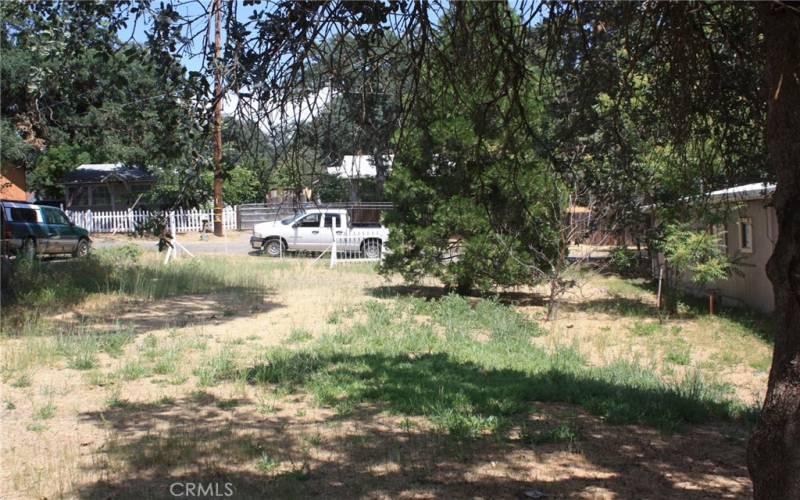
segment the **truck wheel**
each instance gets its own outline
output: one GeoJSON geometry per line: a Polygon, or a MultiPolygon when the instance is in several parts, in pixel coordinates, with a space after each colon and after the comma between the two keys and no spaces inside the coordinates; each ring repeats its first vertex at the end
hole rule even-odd
{"type": "Polygon", "coordinates": [[[381,240],[372,239],[365,241],[362,245],[362,252],[366,258],[371,259],[379,259],[381,256],[381,240]]]}
{"type": "Polygon", "coordinates": [[[286,252],[281,241],[277,239],[272,239],[265,242],[262,248],[271,257],[279,257],[286,252]]]}
{"type": "Polygon", "coordinates": [[[90,249],[90,245],[87,239],[80,239],[75,250],[73,253],[73,257],[84,257],[88,256],[90,249]]]}
{"type": "Polygon", "coordinates": [[[34,239],[29,237],[24,240],[21,249],[21,253],[22,257],[32,259],[36,257],[37,253],[36,243],[35,243],[34,239]]]}

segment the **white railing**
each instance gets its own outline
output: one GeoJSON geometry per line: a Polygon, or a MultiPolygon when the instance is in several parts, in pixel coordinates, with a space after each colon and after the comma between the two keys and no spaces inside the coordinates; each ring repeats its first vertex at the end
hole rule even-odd
{"type": "Polygon", "coordinates": [[[333,267],[340,263],[369,262],[378,262],[382,259],[385,249],[385,242],[386,234],[385,230],[356,229],[358,230],[341,234],[335,234],[333,243],[329,249],[330,253],[330,266],[333,267]]]}
{"type": "MultiPolygon", "coordinates": [[[[94,211],[90,210],[80,211],[65,210],[68,217],[77,225],[86,229],[91,233],[130,233],[135,231],[137,226],[143,224],[148,220],[164,213],[136,210],[112,211],[94,211]]],[[[213,210],[203,210],[193,209],[189,210],[177,209],[167,213],[166,221],[174,219],[176,233],[182,233],[203,230],[203,220],[207,221],[208,229],[213,229],[213,210]]],[[[223,212],[223,224],[226,229],[237,229],[237,207],[224,207],[223,212]]]]}

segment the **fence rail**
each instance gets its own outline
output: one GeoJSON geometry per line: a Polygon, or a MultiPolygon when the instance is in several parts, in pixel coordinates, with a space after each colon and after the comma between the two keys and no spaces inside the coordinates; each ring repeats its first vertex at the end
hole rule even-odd
{"type": "MultiPolygon", "coordinates": [[[[175,232],[181,233],[203,230],[203,221],[207,221],[210,230],[213,226],[213,210],[202,210],[194,209],[188,210],[178,209],[167,212],[156,212],[140,210],[110,211],[76,211],[66,210],[65,212],[76,225],[83,227],[91,233],[128,233],[135,232],[138,227],[144,224],[153,217],[162,216],[168,221],[173,218],[175,222],[175,232]]],[[[238,213],[238,207],[224,207],[223,212],[223,224],[226,229],[237,229],[238,213]]]]}
{"type": "MultiPolygon", "coordinates": [[[[351,222],[378,222],[381,212],[392,209],[392,204],[385,202],[337,202],[335,203],[301,203],[249,204],[233,207],[226,207],[223,211],[223,221],[225,229],[251,230],[256,223],[277,220],[291,216],[298,212],[315,209],[349,209],[351,222]]],[[[82,211],[66,210],[67,214],[74,223],[94,233],[117,233],[134,232],[136,228],[158,214],[165,213],[141,210],[99,211],[86,210],[82,211]]],[[[212,226],[213,210],[205,210],[193,209],[189,210],[179,209],[171,212],[164,218],[169,221],[169,215],[174,214],[176,225],[176,231],[180,233],[201,230],[205,219],[212,226]]]]}
{"type": "Polygon", "coordinates": [[[378,262],[382,260],[385,251],[386,235],[385,231],[360,229],[356,232],[338,235],[334,235],[333,242],[329,249],[330,253],[330,266],[334,267],[338,264],[346,263],[367,262],[378,262]]]}
{"type": "Polygon", "coordinates": [[[351,211],[354,222],[360,222],[359,218],[369,219],[373,222],[378,220],[379,212],[392,209],[392,203],[386,202],[349,202],[317,203],[300,203],[287,202],[283,203],[253,204],[245,204],[238,206],[239,216],[238,226],[240,230],[251,230],[256,223],[277,220],[291,216],[298,212],[314,209],[346,209],[351,211]]]}

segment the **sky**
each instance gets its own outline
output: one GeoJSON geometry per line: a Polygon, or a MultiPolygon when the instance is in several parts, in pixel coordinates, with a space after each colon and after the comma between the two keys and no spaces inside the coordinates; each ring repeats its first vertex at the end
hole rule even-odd
{"type": "MultiPolygon", "coordinates": [[[[212,0],[190,0],[182,2],[180,1],[173,2],[177,11],[184,17],[193,17],[202,15],[207,11],[211,10],[212,0]]],[[[127,40],[132,37],[134,41],[144,44],[147,40],[145,33],[150,26],[146,26],[144,22],[141,18],[135,23],[135,16],[131,15],[127,27],[119,31],[119,36],[121,40],[127,40]]],[[[202,64],[202,57],[198,55],[193,57],[188,54],[184,54],[181,60],[185,67],[191,71],[200,71],[202,64]]],[[[237,19],[245,21],[250,14],[258,7],[248,6],[244,6],[240,0],[237,4],[237,19]]],[[[202,18],[195,23],[198,29],[205,26],[206,22],[202,18]]],[[[191,51],[196,52],[201,51],[202,47],[196,45],[191,51]]],[[[224,39],[224,29],[223,31],[223,41],[224,39]]]]}
{"type": "MultiPolygon", "coordinates": [[[[213,0],[172,0],[172,5],[183,18],[198,18],[194,23],[193,30],[201,30],[208,27],[210,21],[212,31],[209,35],[209,40],[213,40],[213,20],[209,18],[213,0]]],[[[300,105],[289,105],[283,109],[283,114],[288,117],[288,121],[305,121],[313,115],[316,109],[321,109],[329,100],[331,96],[330,88],[323,88],[317,93],[317,97],[310,102],[300,105]]],[[[125,28],[119,31],[119,38],[124,41],[130,39],[143,44],[147,41],[146,32],[149,28],[140,17],[138,23],[132,15],[125,28]]],[[[190,71],[202,72],[204,60],[202,43],[204,36],[200,35],[197,40],[197,45],[190,49],[195,54],[185,53],[181,54],[181,63],[190,71]]],[[[256,11],[269,10],[273,4],[268,1],[255,5],[244,5],[243,1],[236,0],[236,17],[241,23],[246,23],[251,15],[256,11]]],[[[223,113],[230,115],[237,107],[238,103],[235,96],[226,97],[223,104],[223,113]]],[[[511,0],[512,9],[518,10],[525,9],[525,4],[532,0],[511,0]]],[[[440,6],[446,10],[449,5],[448,0],[442,0],[440,6]]],[[[441,11],[432,8],[431,15],[437,16],[441,11]]],[[[271,118],[276,121],[281,112],[277,111],[271,118]]],[[[160,2],[152,2],[154,8],[160,8],[160,2]]],[[[223,29],[223,44],[225,34],[223,29]]]]}
{"type": "MultiPolygon", "coordinates": [[[[183,17],[191,17],[200,16],[210,12],[213,0],[172,0],[172,5],[183,17]]],[[[246,23],[250,15],[257,11],[269,10],[274,3],[267,0],[258,5],[244,5],[243,0],[236,0],[236,17],[241,23],[246,23]]],[[[134,20],[132,15],[127,27],[119,31],[119,35],[122,40],[127,40],[132,36],[135,41],[142,43],[146,42],[145,32],[147,28],[140,19],[137,25],[134,20]]],[[[186,68],[193,72],[201,69],[202,61],[202,56],[195,56],[183,55],[182,61],[186,68]]],[[[434,22],[438,21],[439,9],[431,9],[430,14],[435,17],[434,22]]],[[[445,11],[449,6],[449,0],[440,0],[440,5],[445,11]]],[[[529,0],[512,0],[512,8],[518,8],[519,4],[529,0]]],[[[198,28],[206,26],[206,20],[202,18],[196,23],[198,28]]],[[[159,2],[152,1],[153,8],[158,8],[159,2]]],[[[202,47],[195,47],[193,51],[199,51],[202,47]]],[[[225,36],[223,28],[223,41],[225,36]]]]}
{"type": "MultiPolygon", "coordinates": [[[[306,121],[314,115],[316,110],[321,108],[329,100],[330,92],[328,88],[322,88],[315,99],[299,105],[288,105],[283,110],[284,119],[283,128],[287,122],[293,123],[306,121]]],[[[179,0],[173,3],[177,12],[185,18],[200,17],[195,23],[193,29],[197,30],[205,28],[208,21],[205,17],[210,12],[213,0],[188,0],[183,2],[179,0]]],[[[136,22],[133,14],[125,27],[119,31],[119,38],[124,41],[131,39],[136,42],[144,44],[147,40],[146,32],[151,26],[146,24],[141,18],[136,22]]],[[[197,44],[189,51],[195,54],[185,53],[181,54],[181,63],[190,71],[202,72],[203,66],[202,46],[203,36],[197,38],[197,44]]],[[[237,21],[246,22],[251,14],[257,10],[266,10],[268,1],[260,5],[245,6],[242,1],[238,1],[236,7],[237,21]]],[[[238,100],[235,95],[227,95],[223,102],[223,115],[233,115],[238,105],[238,100]]],[[[281,123],[281,111],[277,111],[270,116],[274,123],[281,123]]],[[[269,124],[262,122],[261,127],[265,132],[269,132],[269,124]]],[[[209,35],[209,40],[213,40],[213,30],[209,35]]],[[[223,29],[222,38],[224,43],[225,34],[223,29]]]]}

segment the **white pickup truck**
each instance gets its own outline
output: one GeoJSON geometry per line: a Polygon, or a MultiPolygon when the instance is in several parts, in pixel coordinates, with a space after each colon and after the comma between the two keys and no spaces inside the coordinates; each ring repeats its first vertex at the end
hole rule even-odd
{"type": "Polygon", "coordinates": [[[330,249],[335,239],[337,244],[337,252],[357,253],[365,259],[379,259],[388,238],[389,230],[378,223],[351,223],[347,209],[317,209],[299,213],[286,219],[255,224],[250,241],[253,248],[264,251],[270,256],[277,257],[287,252],[300,251],[322,252],[330,249]]]}

